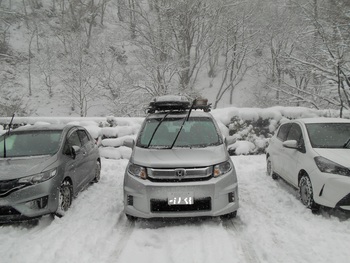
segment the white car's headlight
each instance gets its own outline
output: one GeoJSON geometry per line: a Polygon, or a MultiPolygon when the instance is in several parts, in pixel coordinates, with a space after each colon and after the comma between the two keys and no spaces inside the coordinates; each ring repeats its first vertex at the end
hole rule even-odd
{"type": "Polygon", "coordinates": [[[214,166],[214,171],[213,173],[214,177],[217,177],[227,173],[232,169],[232,165],[230,161],[226,161],[226,162],[221,163],[214,166]]]}
{"type": "Polygon", "coordinates": [[[128,168],[127,168],[129,173],[133,175],[142,179],[147,179],[147,172],[146,168],[132,163],[129,163],[128,168]]]}
{"type": "Polygon", "coordinates": [[[350,170],[347,168],[328,159],[320,156],[314,158],[316,164],[320,171],[325,173],[329,173],[341,175],[346,176],[350,176],[350,170]]]}
{"type": "Polygon", "coordinates": [[[41,173],[25,177],[19,179],[18,181],[19,183],[30,184],[32,185],[40,183],[50,179],[56,175],[57,173],[57,168],[54,168],[56,169],[46,171],[41,173]]]}

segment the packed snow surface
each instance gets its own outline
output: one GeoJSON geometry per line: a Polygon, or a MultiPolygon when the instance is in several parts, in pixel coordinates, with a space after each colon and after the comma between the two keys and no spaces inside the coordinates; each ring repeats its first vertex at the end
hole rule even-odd
{"type": "Polygon", "coordinates": [[[281,180],[275,181],[265,174],[265,155],[232,157],[238,176],[239,183],[240,203],[237,218],[224,221],[218,218],[158,220],[138,220],[134,223],[128,222],[123,212],[122,184],[124,170],[127,164],[127,159],[102,159],[102,176],[100,182],[92,185],[79,194],[64,217],[58,218],[42,217],[36,225],[24,224],[0,226],[0,261],[5,263],[76,262],[92,263],[127,262],[159,263],[170,262],[188,263],[197,262],[231,262],[306,263],[315,262],[320,263],[327,262],[348,263],[350,258],[350,216],[343,212],[323,209],[320,214],[313,214],[301,204],[296,191],[281,180]]]}

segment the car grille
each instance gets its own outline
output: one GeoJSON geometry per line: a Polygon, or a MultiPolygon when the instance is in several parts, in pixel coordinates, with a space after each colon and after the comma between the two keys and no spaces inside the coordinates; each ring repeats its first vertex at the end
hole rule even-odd
{"type": "Polygon", "coordinates": [[[168,201],[166,200],[151,199],[151,212],[181,212],[206,211],[210,211],[211,209],[211,199],[212,198],[208,197],[207,198],[195,199],[193,205],[168,205],[168,201]]]}
{"type": "Polygon", "coordinates": [[[0,181],[0,197],[3,197],[8,195],[12,192],[22,188],[26,185],[22,184],[19,184],[17,179],[13,179],[15,180],[8,180],[0,181]]]}
{"type": "Polygon", "coordinates": [[[190,168],[176,168],[162,169],[148,168],[147,171],[148,179],[152,181],[161,182],[181,182],[196,181],[200,181],[209,180],[212,176],[213,171],[211,165],[210,167],[190,168]]]}

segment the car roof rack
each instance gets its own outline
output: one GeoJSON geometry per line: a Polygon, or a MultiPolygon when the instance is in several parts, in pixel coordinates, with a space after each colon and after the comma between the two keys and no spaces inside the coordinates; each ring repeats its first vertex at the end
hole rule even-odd
{"type": "Polygon", "coordinates": [[[147,113],[163,112],[176,111],[180,112],[188,110],[194,110],[199,109],[204,111],[205,112],[209,112],[211,109],[211,104],[208,104],[208,100],[206,99],[195,99],[192,103],[192,105],[186,98],[182,96],[178,96],[166,95],[165,96],[161,96],[154,99],[154,101],[150,102],[149,106],[147,110],[147,113]]]}

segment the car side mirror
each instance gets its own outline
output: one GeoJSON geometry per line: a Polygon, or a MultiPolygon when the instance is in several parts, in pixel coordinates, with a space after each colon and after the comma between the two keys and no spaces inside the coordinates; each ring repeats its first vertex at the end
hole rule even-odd
{"type": "Polygon", "coordinates": [[[288,140],[284,142],[283,143],[283,147],[289,148],[292,149],[299,149],[299,146],[296,140],[288,140]]]}
{"type": "Polygon", "coordinates": [[[133,148],[135,144],[135,141],[132,139],[126,139],[125,141],[124,139],[123,146],[125,146],[129,148],[133,148]]]}
{"type": "Polygon", "coordinates": [[[71,155],[72,159],[75,159],[77,155],[80,151],[80,147],[79,146],[75,146],[75,145],[71,147],[71,155]]]}

